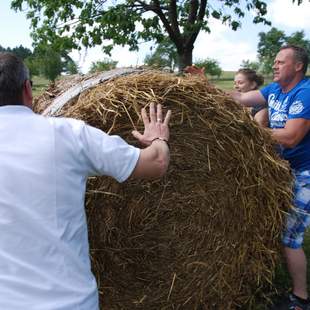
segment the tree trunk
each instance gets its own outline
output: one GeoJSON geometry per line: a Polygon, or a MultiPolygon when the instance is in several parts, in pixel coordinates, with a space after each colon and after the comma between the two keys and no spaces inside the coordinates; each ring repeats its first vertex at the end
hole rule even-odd
{"type": "Polygon", "coordinates": [[[189,48],[186,48],[180,51],[178,49],[178,59],[179,63],[178,64],[180,74],[186,66],[188,66],[192,65],[192,57],[193,47],[189,48]]]}

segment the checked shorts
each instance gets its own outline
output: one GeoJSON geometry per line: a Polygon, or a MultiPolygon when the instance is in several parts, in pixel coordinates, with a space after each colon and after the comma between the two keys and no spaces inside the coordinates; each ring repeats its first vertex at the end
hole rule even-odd
{"type": "Polygon", "coordinates": [[[304,236],[305,231],[310,225],[310,170],[304,171],[294,171],[295,178],[294,189],[294,208],[290,210],[287,219],[286,226],[283,233],[282,240],[284,246],[295,249],[302,247],[304,236]]]}

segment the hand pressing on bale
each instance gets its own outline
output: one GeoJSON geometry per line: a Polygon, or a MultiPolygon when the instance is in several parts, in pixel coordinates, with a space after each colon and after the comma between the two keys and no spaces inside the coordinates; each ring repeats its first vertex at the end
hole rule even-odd
{"type": "Polygon", "coordinates": [[[144,128],[143,134],[135,130],[132,133],[135,138],[138,139],[141,144],[148,147],[141,149],[139,158],[135,168],[131,176],[133,178],[155,178],[163,176],[166,172],[170,161],[170,155],[168,142],[169,140],[169,122],[171,115],[170,109],[166,114],[163,120],[162,106],[159,103],[155,112],[155,108],[154,103],[151,103],[149,110],[149,117],[144,107],[141,112],[144,128]]]}
{"type": "Polygon", "coordinates": [[[164,120],[163,119],[162,107],[160,103],[157,106],[157,110],[155,111],[154,103],[151,103],[149,109],[150,119],[148,116],[145,108],[141,109],[141,114],[144,126],[144,131],[143,135],[136,130],[132,132],[133,136],[138,139],[141,144],[145,146],[149,146],[157,139],[164,141],[167,143],[169,139],[169,128],[168,126],[171,114],[170,109],[167,113],[164,120]]]}

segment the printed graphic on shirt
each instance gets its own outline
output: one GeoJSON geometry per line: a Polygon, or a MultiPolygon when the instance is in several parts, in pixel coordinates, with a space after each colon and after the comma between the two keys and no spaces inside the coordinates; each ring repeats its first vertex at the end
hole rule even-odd
{"type": "Polygon", "coordinates": [[[269,109],[270,117],[270,122],[271,128],[283,128],[288,118],[288,101],[289,97],[286,97],[282,103],[281,99],[276,98],[275,94],[273,93],[269,95],[268,100],[269,109]]]}
{"type": "Polygon", "coordinates": [[[289,114],[291,114],[295,115],[301,113],[303,110],[304,109],[303,102],[299,100],[297,100],[293,102],[289,109],[289,114]]]}
{"type": "Polygon", "coordinates": [[[269,107],[279,112],[286,112],[287,110],[287,105],[289,97],[286,97],[284,101],[282,103],[282,101],[277,99],[274,93],[273,93],[269,95],[268,100],[269,107]]]}

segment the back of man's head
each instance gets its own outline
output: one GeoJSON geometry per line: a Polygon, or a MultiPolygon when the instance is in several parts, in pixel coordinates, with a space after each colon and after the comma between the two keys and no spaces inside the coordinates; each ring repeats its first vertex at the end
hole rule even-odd
{"type": "Polygon", "coordinates": [[[294,54],[295,61],[297,62],[301,62],[303,65],[302,71],[304,75],[306,74],[309,61],[309,59],[307,51],[302,47],[296,45],[290,44],[283,46],[280,49],[280,50],[289,49],[293,50],[294,54]]]}
{"type": "Polygon", "coordinates": [[[0,106],[9,105],[23,105],[23,89],[25,81],[29,78],[29,72],[22,60],[15,56],[14,54],[1,52],[0,55],[0,106]]]}

